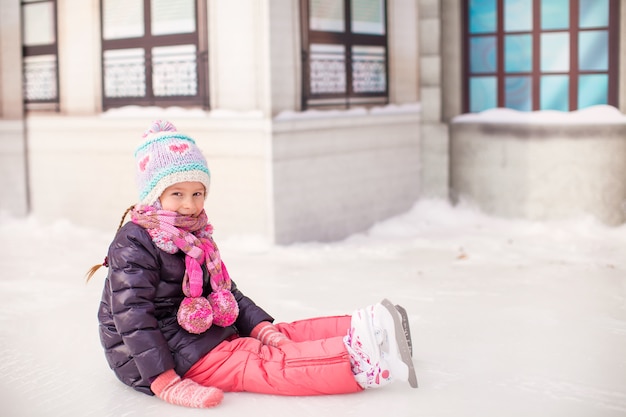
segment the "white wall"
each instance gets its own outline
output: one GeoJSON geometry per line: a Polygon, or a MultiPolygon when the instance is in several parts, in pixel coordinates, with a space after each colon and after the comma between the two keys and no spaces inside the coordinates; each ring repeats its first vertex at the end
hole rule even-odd
{"type": "MultiPolygon", "coordinates": [[[[115,229],[124,210],[138,200],[135,178],[134,150],[141,141],[141,133],[148,127],[155,116],[146,118],[58,117],[29,118],[28,126],[31,149],[31,168],[32,210],[36,216],[46,221],[62,218],[69,219],[78,224],[107,231],[115,229]]],[[[196,118],[178,118],[172,120],[180,131],[194,138],[208,160],[212,183],[206,206],[210,218],[215,224],[217,233],[223,235],[248,234],[268,236],[270,232],[268,158],[269,129],[265,120],[257,119],[216,120],[196,118]]]]}
{"type": "Polygon", "coordinates": [[[0,211],[6,211],[15,215],[26,215],[28,212],[28,194],[29,190],[27,172],[27,163],[24,126],[23,120],[0,120],[0,188],[2,192],[0,196],[0,211]]]}
{"type": "MultiPolygon", "coordinates": [[[[218,236],[258,235],[279,243],[312,240],[335,240],[365,229],[377,221],[407,211],[419,196],[419,114],[414,106],[387,114],[346,114],[342,117],[267,120],[262,118],[173,118],[178,130],[194,138],[206,156],[211,172],[211,187],[206,208],[218,236]]],[[[114,230],[124,210],[137,201],[133,152],[140,141],[143,130],[148,127],[153,117],[42,117],[28,119],[31,166],[32,211],[41,220],[69,219],[77,224],[109,231],[114,230]]]]}
{"type": "Polygon", "coordinates": [[[455,200],[464,199],[477,205],[486,212],[497,216],[526,218],[539,220],[558,219],[583,215],[592,215],[609,225],[619,225],[626,219],[626,123],[567,124],[489,123],[452,123],[451,144],[451,190],[455,200]]]}
{"type": "Polygon", "coordinates": [[[392,114],[355,114],[347,113],[330,118],[302,118],[278,120],[274,123],[273,161],[275,212],[275,235],[277,243],[289,243],[306,240],[328,241],[340,239],[369,227],[376,222],[409,210],[419,196],[420,189],[419,170],[419,113],[414,107],[403,112],[399,111],[392,114]]]}
{"type": "MultiPolygon", "coordinates": [[[[362,230],[383,219],[406,211],[419,196],[419,112],[416,105],[382,114],[368,111],[318,112],[314,122],[306,116],[298,121],[281,116],[286,111],[298,112],[300,105],[300,24],[299,3],[291,0],[207,0],[209,56],[209,76],[210,112],[145,109],[141,112],[101,112],[100,26],[98,0],[59,0],[59,50],[61,113],[30,113],[27,120],[29,174],[33,214],[45,221],[66,218],[78,224],[113,232],[126,208],[137,201],[133,154],[144,131],[156,117],[169,119],[183,132],[194,138],[207,157],[212,176],[212,185],[206,207],[218,235],[256,234],[278,242],[337,239],[362,230]]],[[[390,0],[389,5],[390,95],[393,107],[403,103],[415,103],[418,98],[417,43],[417,0],[390,0]]],[[[2,158],[12,155],[0,148],[2,158]]]]}

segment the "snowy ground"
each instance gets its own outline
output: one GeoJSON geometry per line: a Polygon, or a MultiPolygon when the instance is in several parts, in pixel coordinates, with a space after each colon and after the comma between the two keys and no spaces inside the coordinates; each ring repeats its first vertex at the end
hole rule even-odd
{"type": "Polygon", "coordinates": [[[230,272],[242,290],[281,321],[347,312],[386,297],[408,308],[414,341],[414,360],[421,388],[414,390],[403,384],[353,395],[302,398],[280,397],[244,393],[226,394],[223,404],[212,410],[184,409],[133,391],[117,381],[106,364],[98,341],[96,311],[105,271],[100,271],[88,285],[82,279],[86,269],[102,260],[112,235],[78,228],[66,222],[43,226],[34,219],[18,220],[0,216],[0,356],[0,415],[5,416],[186,416],[205,415],[236,416],[501,416],[625,416],[626,408],[626,227],[606,228],[587,218],[550,224],[489,218],[468,208],[454,208],[440,201],[423,201],[407,214],[377,225],[366,233],[332,244],[315,243],[276,247],[251,237],[219,239],[219,224],[215,234],[230,272]]]}

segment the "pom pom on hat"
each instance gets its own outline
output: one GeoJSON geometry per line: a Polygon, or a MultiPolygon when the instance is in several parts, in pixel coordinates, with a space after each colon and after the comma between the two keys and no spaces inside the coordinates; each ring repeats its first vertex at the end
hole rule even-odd
{"type": "Polygon", "coordinates": [[[210,174],[206,160],[193,139],[177,131],[172,123],[162,120],[156,120],[143,134],[144,141],[135,152],[137,185],[139,189],[139,199],[141,204],[151,205],[155,203],[166,188],[179,182],[202,182],[208,194],[210,182],[210,174]]]}

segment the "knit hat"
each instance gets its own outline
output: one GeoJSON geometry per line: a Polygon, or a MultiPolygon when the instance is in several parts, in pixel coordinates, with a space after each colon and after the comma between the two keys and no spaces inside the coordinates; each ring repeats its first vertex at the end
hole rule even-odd
{"type": "Polygon", "coordinates": [[[144,141],[135,152],[135,157],[137,169],[136,176],[139,193],[139,199],[141,204],[151,205],[155,203],[167,187],[181,182],[202,182],[208,194],[210,182],[210,174],[206,160],[193,139],[178,132],[170,122],[162,120],[156,120],[143,134],[144,141]]]}

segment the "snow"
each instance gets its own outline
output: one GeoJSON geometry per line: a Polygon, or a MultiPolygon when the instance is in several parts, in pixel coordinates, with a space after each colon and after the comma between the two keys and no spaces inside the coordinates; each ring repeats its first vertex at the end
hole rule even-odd
{"type": "MultiPolygon", "coordinates": [[[[186,108],[175,106],[168,107],[150,106],[138,106],[130,105],[107,110],[101,114],[101,118],[112,119],[119,119],[155,117],[172,120],[176,119],[189,118],[197,119],[202,118],[221,120],[225,119],[230,120],[263,119],[263,114],[260,110],[241,111],[226,109],[213,109],[209,111],[198,108],[186,108]]],[[[323,110],[311,109],[304,111],[282,111],[273,119],[277,121],[299,120],[353,116],[395,114],[403,114],[421,112],[421,103],[407,103],[405,104],[390,104],[382,106],[375,106],[369,109],[359,107],[348,109],[323,110]]]]}
{"type": "Polygon", "coordinates": [[[575,111],[566,112],[551,110],[524,112],[506,108],[498,108],[486,110],[478,113],[472,113],[464,114],[454,117],[453,121],[457,123],[499,123],[503,124],[514,123],[537,124],[571,124],[575,125],[580,124],[626,124],[626,115],[622,114],[617,108],[609,105],[597,105],[575,111]]]}
{"type": "Polygon", "coordinates": [[[286,110],[279,113],[273,120],[279,121],[302,120],[325,118],[323,119],[351,116],[363,116],[369,114],[375,115],[394,114],[408,114],[419,113],[421,110],[421,103],[408,103],[404,104],[389,104],[382,106],[373,106],[372,108],[358,107],[347,109],[339,109],[327,110],[309,109],[305,111],[294,111],[286,110]]]}
{"type": "Polygon", "coordinates": [[[608,228],[589,218],[547,223],[500,219],[484,215],[468,206],[450,206],[446,201],[422,200],[405,214],[376,225],[368,231],[335,243],[307,243],[276,247],[257,237],[243,236],[221,239],[216,225],[216,239],[238,287],[281,321],[348,312],[386,297],[406,307],[409,312],[419,390],[398,382],[382,389],[350,395],[311,397],[285,397],[243,393],[227,393],[222,404],[215,410],[196,410],[173,406],[130,389],[117,380],[107,366],[98,340],[96,312],[105,271],[99,271],[88,285],[82,279],[89,266],[102,261],[114,231],[104,233],[77,227],[67,220],[45,225],[34,218],[19,219],[0,215],[0,254],[2,303],[0,307],[0,396],[3,416],[196,416],[212,414],[223,416],[508,416],[624,416],[626,407],[626,226],[608,228]]]}
{"type": "Polygon", "coordinates": [[[155,117],[173,120],[184,118],[205,118],[209,114],[205,110],[197,108],[186,108],[175,106],[165,108],[156,106],[142,106],[131,105],[110,109],[102,113],[99,117],[107,119],[113,118],[115,119],[144,117],[155,117]]]}

